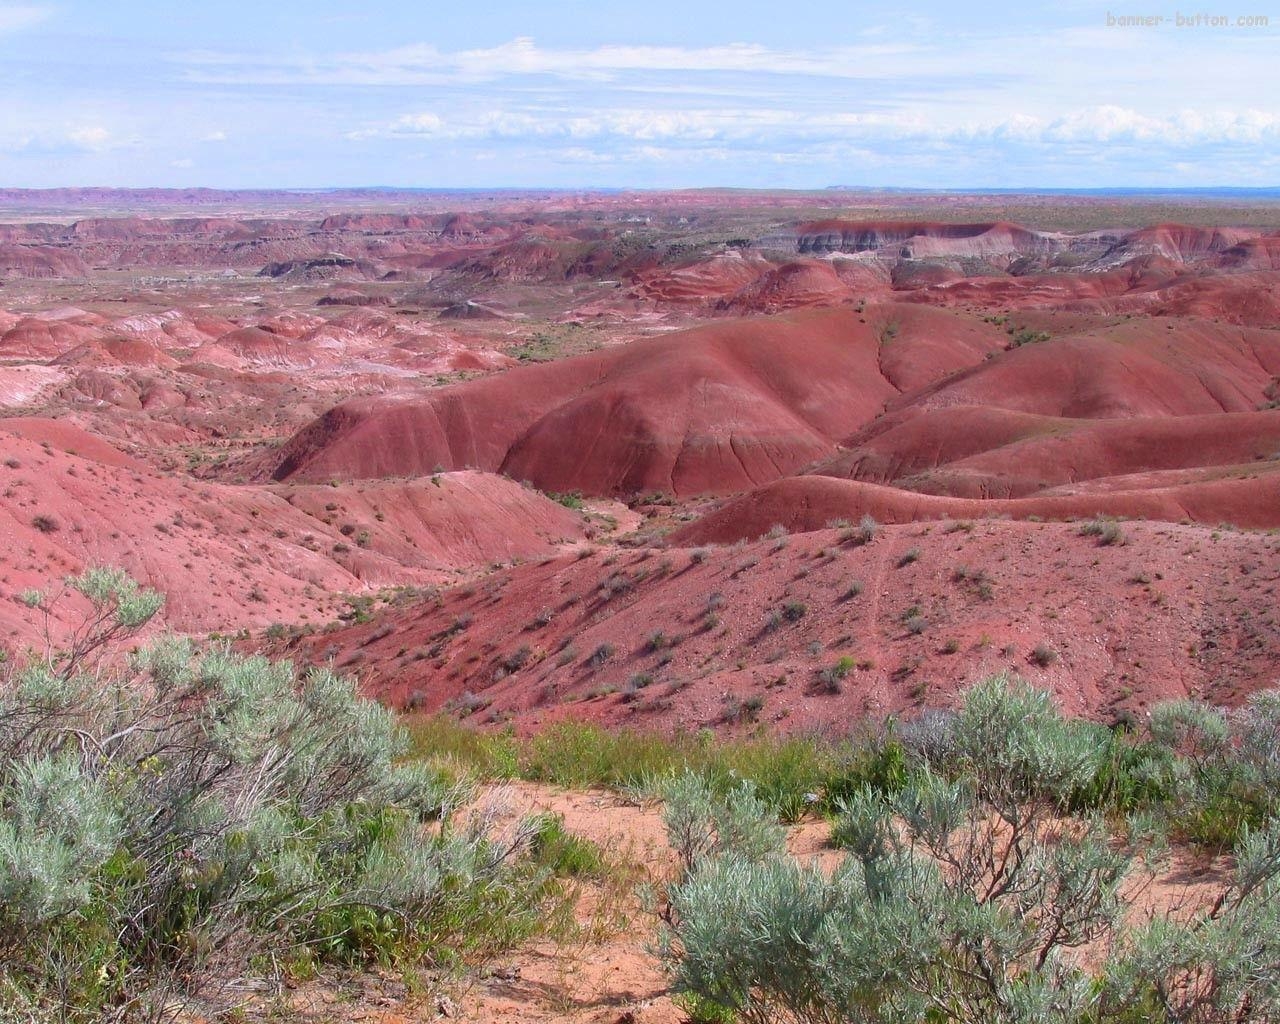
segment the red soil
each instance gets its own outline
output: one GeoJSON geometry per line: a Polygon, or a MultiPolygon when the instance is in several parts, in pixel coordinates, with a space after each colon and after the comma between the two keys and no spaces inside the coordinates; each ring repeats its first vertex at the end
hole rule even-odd
{"type": "Polygon", "coordinates": [[[824,475],[896,486],[926,493],[976,498],[1023,497],[1062,484],[1153,471],[1247,464],[1280,456],[1280,411],[1129,419],[1087,420],[1047,417],[980,406],[958,406],[917,412],[911,408],[881,419],[850,444],[851,450],[815,470],[824,475]]]}
{"type": "Polygon", "coordinates": [[[338,488],[316,485],[281,485],[271,489],[296,508],[335,527],[349,538],[348,544],[362,543],[366,549],[399,565],[453,572],[556,550],[562,544],[580,541],[587,535],[583,515],[501,477],[475,472],[458,472],[410,481],[372,481],[338,488]]]}
{"type": "Polygon", "coordinates": [[[115,562],[169,594],[166,625],[194,632],[329,622],[385,588],[402,588],[385,619],[303,641],[306,657],[337,656],[376,692],[434,709],[470,690],[484,717],[516,713],[520,729],[569,714],[642,724],[744,727],[755,711],[777,727],[844,726],[853,714],[947,701],[954,688],[981,672],[1013,667],[1058,688],[1069,708],[1105,717],[1116,707],[1192,692],[1226,702],[1275,679],[1275,538],[1212,526],[1280,528],[1280,370],[1280,237],[1258,228],[1159,226],[1066,233],[1036,231],[1003,221],[1008,203],[975,202],[968,225],[933,222],[938,205],[839,196],[841,219],[789,226],[815,208],[813,196],[766,202],[743,195],[472,197],[329,207],[302,195],[261,204],[191,193],[195,217],[101,217],[120,196],[78,194],[75,215],[0,228],[0,408],[21,418],[0,422],[0,635],[9,648],[39,640],[39,618],[13,596],[96,562],[115,562]],[[554,491],[651,497],[583,517],[514,481],[554,491]],[[1120,515],[1127,543],[1103,547],[1059,519],[1120,515]],[[888,525],[871,545],[854,548],[824,526],[869,514],[888,525]],[[740,549],[636,551],[671,526],[674,545],[744,541],[740,549]],[[846,654],[854,661],[840,693],[816,674],[846,654]],[[921,211],[898,220],[848,220],[877,206],[921,211]],[[575,561],[562,549],[590,541],[611,546],[575,561]],[[1041,641],[1060,654],[1043,667],[1027,659],[1041,641]],[[754,541],[778,523],[794,531],[790,539],[754,541]],[[563,348],[579,357],[517,366],[563,348]],[[586,665],[601,643],[617,652],[586,665]]]}
{"type": "Polygon", "coordinates": [[[1258,687],[1273,685],[1280,635],[1274,627],[1274,593],[1280,578],[1280,543],[1262,534],[1145,523],[1125,524],[1126,543],[1104,548],[1066,524],[987,521],[944,530],[939,524],[887,527],[869,544],[851,548],[835,530],[694,552],[684,547],[552,560],[505,570],[483,582],[445,591],[438,602],[389,611],[372,623],[290,642],[289,654],[309,660],[335,659],[375,696],[430,712],[448,706],[476,712],[481,722],[512,720],[523,730],[563,718],[657,728],[747,727],[755,717],[780,730],[843,729],[860,717],[948,703],[969,680],[1010,669],[1054,690],[1068,712],[1106,719],[1121,709],[1140,711],[1154,701],[1193,694],[1230,705],[1258,687]],[[844,655],[850,666],[834,686],[817,675],[844,655]],[[1039,645],[1053,654],[1033,657],[1039,645]]]}
{"type": "Polygon", "coordinates": [[[713,512],[677,531],[672,538],[681,544],[724,543],[758,537],[777,524],[794,532],[817,530],[838,519],[856,522],[866,514],[881,522],[898,523],[956,518],[1007,517],[1018,519],[1075,519],[1102,515],[1173,522],[1228,523],[1238,527],[1270,529],[1280,527],[1280,465],[1273,462],[1254,467],[1242,467],[1217,479],[1129,490],[1107,489],[1083,490],[1078,493],[1007,499],[976,499],[941,496],[822,476],[795,477],[777,481],[724,503],[713,512]]]}
{"type": "MultiPolygon", "coordinates": [[[[384,586],[446,582],[471,566],[545,554],[584,536],[583,517],[511,482],[478,474],[449,474],[440,479],[354,488],[259,488],[206,483],[160,474],[67,423],[29,419],[0,420],[0,542],[0,637],[13,646],[36,641],[40,634],[39,615],[12,599],[28,587],[44,587],[91,564],[120,565],[142,582],[166,593],[165,623],[176,630],[201,632],[264,626],[272,622],[331,619],[344,607],[340,595],[384,586]]],[[[79,612],[74,602],[63,610],[73,618],[79,612]]]]}
{"type": "Polygon", "coordinates": [[[42,316],[23,318],[0,335],[0,359],[45,360],[53,359],[99,336],[100,332],[97,323],[87,322],[85,317],[58,318],[42,316]]]}
{"type": "Polygon", "coordinates": [[[1223,266],[1243,270],[1280,270],[1280,236],[1270,236],[1247,239],[1239,244],[1223,251],[1221,261],[1223,266]]]}
{"type": "Polygon", "coordinates": [[[711,303],[732,295],[740,289],[751,285],[772,269],[772,264],[760,257],[736,251],[728,251],[693,263],[672,267],[664,267],[638,272],[630,294],[656,302],[698,304],[711,303]]]}
{"type": "Polygon", "coordinates": [[[1251,412],[1266,401],[1265,390],[1280,370],[1280,331],[1245,329],[1204,321],[1163,319],[1134,319],[1095,331],[1023,346],[935,386],[930,393],[903,400],[921,408],[978,405],[1066,418],[1105,418],[1147,416],[1181,416],[1221,412],[1251,412]]]}
{"type": "Polygon", "coordinates": [[[45,246],[0,244],[0,280],[6,277],[25,278],[83,278],[89,274],[88,267],[80,257],[63,249],[45,246]]]}
{"type": "Polygon", "coordinates": [[[720,302],[718,308],[741,313],[751,312],[772,313],[795,308],[829,306],[852,300],[851,289],[838,275],[831,263],[817,261],[799,261],[772,268],[751,283],[720,302]]]}
{"type": "Polygon", "coordinates": [[[1253,239],[1260,234],[1258,230],[1226,228],[1206,228],[1177,224],[1160,224],[1129,233],[1116,249],[1136,254],[1150,252],[1180,262],[1190,262],[1221,254],[1253,239]]]}

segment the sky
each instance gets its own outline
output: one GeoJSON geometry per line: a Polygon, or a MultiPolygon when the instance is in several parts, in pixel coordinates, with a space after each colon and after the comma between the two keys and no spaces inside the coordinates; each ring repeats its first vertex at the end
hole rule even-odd
{"type": "Polygon", "coordinates": [[[0,187],[116,186],[241,188],[375,186],[446,188],[904,187],[945,188],[1273,187],[1280,184],[1280,4],[1262,0],[1200,0],[1087,2],[890,4],[721,0],[398,2],[110,0],[0,0],[0,187]],[[1122,24],[1135,16],[1164,17],[1162,24],[1122,24]],[[1267,25],[1237,23],[1261,15],[1267,25]]]}

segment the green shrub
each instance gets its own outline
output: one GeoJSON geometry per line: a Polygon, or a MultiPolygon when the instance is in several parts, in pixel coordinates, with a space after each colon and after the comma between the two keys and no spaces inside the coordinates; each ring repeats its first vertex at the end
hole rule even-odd
{"type": "Polygon", "coordinates": [[[922,553],[920,548],[916,547],[912,547],[903,553],[897,561],[897,566],[901,568],[914,563],[920,559],[922,553]]]}
{"type": "Polygon", "coordinates": [[[745,779],[726,791],[719,791],[704,776],[687,771],[667,781],[660,792],[664,802],[663,819],[673,848],[688,872],[694,872],[704,859],[731,852],[735,857],[755,862],[777,854],[783,849],[784,832],[767,803],[760,799],[753,784],[745,779]]]}
{"type": "Polygon", "coordinates": [[[843,765],[826,780],[821,797],[823,808],[834,814],[854,793],[867,789],[885,796],[896,794],[907,785],[912,773],[905,749],[900,741],[890,735],[876,739],[854,752],[843,765]]]}
{"type": "Polygon", "coordinates": [[[670,892],[670,930],[664,949],[678,996],[709,1019],[809,1024],[895,1020],[937,1024],[1091,1024],[1273,1022],[1280,1010],[1280,821],[1240,834],[1236,874],[1219,900],[1181,919],[1154,917],[1149,924],[1127,925],[1122,887],[1145,834],[1136,820],[1116,830],[1099,815],[1086,815],[1063,827],[1064,797],[1097,780],[1113,746],[1097,728],[1079,729],[1062,719],[1047,695],[998,677],[969,689],[957,713],[928,724],[914,743],[951,772],[937,773],[927,762],[895,788],[860,785],[839,795],[832,835],[846,855],[833,874],[798,862],[751,835],[740,843],[707,823],[714,819],[714,796],[690,782],[668,809],[668,829],[686,864],[685,876],[670,892]],[[1103,952],[1100,963],[1075,955],[1085,945],[1103,952]]]}
{"type": "Polygon", "coordinates": [[[830,692],[837,693],[841,691],[841,683],[850,673],[856,665],[855,659],[848,655],[843,655],[831,665],[820,671],[819,677],[825,688],[830,692]]]}
{"type": "Polygon", "coordinates": [[[783,618],[788,622],[794,623],[797,622],[805,616],[808,610],[806,605],[802,602],[796,601],[789,601],[783,604],[781,612],[783,618]]]}
{"type": "Polygon", "coordinates": [[[1024,345],[1040,343],[1049,340],[1051,336],[1048,332],[1038,331],[1028,327],[1022,327],[1011,331],[1011,340],[1008,347],[1011,349],[1020,347],[1024,345]]]}
{"type": "Polygon", "coordinates": [[[843,529],[839,538],[844,542],[856,546],[868,544],[874,539],[879,530],[879,525],[876,519],[869,514],[863,514],[857,527],[843,529]]]}
{"type": "Polygon", "coordinates": [[[1265,802],[1274,809],[1280,801],[1280,688],[1253,693],[1232,719],[1232,729],[1237,741],[1233,748],[1240,765],[1244,779],[1251,788],[1260,802],[1265,802]]]}
{"type": "Polygon", "coordinates": [[[52,1000],[66,1020],[120,1013],[169,985],[198,985],[203,967],[217,959],[221,970],[300,956],[356,962],[454,958],[467,951],[488,951],[536,930],[549,883],[547,873],[523,857],[528,830],[498,840],[480,817],[465,821],[458,808],[475,794],[466,776],[441,763],[403,762],[408,738],[388,710],[359,696],[352,682],[323,669],[299,677],[292,666],[215,647],[203,652],[184,639],[160,638],[127,659],[106,657],[113,641],[129,638],[155,614],[161,599],[115,570],[93,569],[67,583],[89,600],[92,609],[66,654],[25,664],[0,689],[0,983],[37,1003],[52,1000]]]}
{"type": "Polygon", "coordinates": [[[573,510],[580,511],[584,509],[584,501],[582,495],[579,491],[573,491],[562,493],[548,492],[548,497],[567,508],[573,510]]]}
{"type": "Polygon", "coordinates": [[[604,855],[597,845],[584,838],[571,834],[565,829],[563,815],[545,812],[530,820],[530,853],[534,861],[561,876],[577,877],[598,876],[603,872],[605,865],[604,855]]]}

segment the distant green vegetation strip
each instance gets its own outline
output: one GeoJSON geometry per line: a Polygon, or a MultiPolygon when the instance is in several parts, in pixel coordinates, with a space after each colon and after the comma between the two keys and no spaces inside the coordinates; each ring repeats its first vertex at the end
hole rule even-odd
{"type": "MultiPolygon", "coordinates": [[[[866,787],[888,794],[902,790],[927,771],[962,780],[971,770],[954,752],[955,715],[933,710],[913,721],[866,722],[846,737],[779,737],[719,738],[709,730],[665,734],[561,722],[526,740],[511,733],[481,733],[443,715],[410,722],[411,756],[446,759],[486,780],[521,779],[571,788],[603,787],[643,797],[658,795],[667,780],[691,770],[725,793],[744,780],[783,822],[794,822],[811,813],[828,814],[850,794],[866,787]]],[[[1174,838],[1215,849],[1231,848],[1243,833],[1274,816],[1280,788],[1280,691],[1263,691],[1240,710],[1228,712],[1194,700],[1173,701],[1155,707],[1145,723],[1115,729],[1080,720],[1063,720],[1060,726],[1081,751],[1088,767],[1059,798],[1065,811],[1098,811],[1118,815],[1149,811],[1163,819],[1174,838]]]]}

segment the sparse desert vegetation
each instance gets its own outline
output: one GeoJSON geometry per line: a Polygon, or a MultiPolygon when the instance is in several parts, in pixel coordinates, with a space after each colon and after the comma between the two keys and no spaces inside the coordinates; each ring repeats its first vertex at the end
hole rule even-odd
{"type": "MultiPolygon", "coordinates": [[[[1039,1020],[1045,1012],[1069,1021],[1270,1021],[1279,1010],[1275,917],[1280,886],[1280,821],[1270,815],[1237,833],[1234,865],[1218,892],[1184,908],[1176,920],[1158,911],[1135,912],[1133,901],[1151,876],[1147,856],[1161,845],[1149,822],[1112,805],[1108,816],[1092,800],[1114,747],[1104,736],[1073,727],[1057,715],[1045,695],[993,679],[968,691],[957,714],[926,736],[906,735],[907,769],[886,786],[863,785],[837,800],[830,840],[844,854],[832,872],[790,857],[774,817],[747,782],[739,792],[717,793],[694,777],[668,786],[666,820],[685,872],[670,894],[668,955],[678,992],[694,1020],[813,1021],[882,1019],[962,1022],[1039,1020]]],[[[1247,753],[1225,770],[1265,805],[1272,800],[1247,753]]],[[[1188,721],[1199,717],[1174,707],[1168,717],[1188,721]]],[[[1143,784],[1126,771],[1120,787],[1143,784]]]]}
{"type": "MultiPolygon", "coordinates": [[[[162,597],[115,569],[91,568],[55,592],[30,591],[23,602],[52,622],[59,601],[82,600],[87,609],[66,650],[6,667],[0,698],[0,913],[6,922],[5,998],[28,1017],[93,1020],[176,1005],[227,1005],[218,990],[229,975],[260,974],[269,990],[373,964],[394,965],[444,996],[486,960],[585,933],[606,944],[638,927],[660,941],[670,978],[667,1004],[697,1020],[855,1019],[866,1005],[909,1019],[1030,1021],[1028,1005],[1067,1005],[1070,1021],[1130,1020],[1135,1005],[1149,1021],[1270,1021],[1280,980],[1269,966],[1279,872],[1280,698],[1261,690],[1232,712],[1186,698],[1155,705],[1147,722],[1111,728],[1061,716],[1047,692],[998,676],[965,690],[956,709],[857,723],[841,737],[715,739],[713,732],[669,735],[564,722],[529,737],[475,731],[442,716],[401,723],[330,669],[300,675],[288,664],[164,636],[122,654],[162,609],[162,597]],[[512,784],[606,790],[661,815],[671,860],[643,867],[570,830],[560,810],[513,816],[498,794],[512,784]],[[1183,851],[1228,864],[1166,919],[1169,863],[1183,851]],[[792,830],[821,826],[836,857],[827,868],[807,867],[787,851],[792,830]],[[603,889],[619,904],[606,919],[581,901],[603,889]],[[657,918],[636,895],[643,884],[662,894],[657,918]],[[893,972],[861,972],[868,959],[895,964],[893,972]]],[[[838,695],[863,665],[843,654],[819,673],[821,689],[838,695]]],[[[755,723],[770,704],[761,693],[727,703],[726,720],[755,723]]],[[[633,701],[657,683],[642,672],[618,697],[633,701]]],[[[517,672],[529,656],[527,644],[502,657],[502,668],[517,672]]],[[[649,655],[666,653],[672,640],[656,632],[641,646],[649,655]]],[[[786,602],[778,619],[798,626],[808,609],[786,602]]]]}
{"type": "Polygon", "coordinates": [[[1277,208],[1146,198],[712,192],[700,193],[423,193],[116,196],[127,217],[99,216],[94,195],[0,196],[0,523],[0,1019],[34,1023],[498,1020],[600,1024],[853,1024],[873,1020],[968,1024],[1262,1024],[1277,1019],[1280,582],[1280,310],[1275,301],[1277,208]]]}
{"type": "Polygon", "coordinates": [[[388,710],[359,697],[351,681],[322,670],[300,679],[291,666],[171,637],[155,639],[115,667],[108,645],[134,637],[161,607],[155,591],[140,590],[118,570],[91,569],[67,582],[91,607],[76,646],[7,674],[0,696],[0,910],[5,960],[0,979],[5,1010],[35,1020],[94,1020],[121,1015],[153,1020],[168,1005],[244,972],[305,973],[317,964],[379,964],[439,969],[502,950],[536,933],[555,890],[554,874],[545,869],[548,823],[533,820],[508,835],[495,832],[469,778],[430,758],[403,761],[408,738],[388,710]]]}

